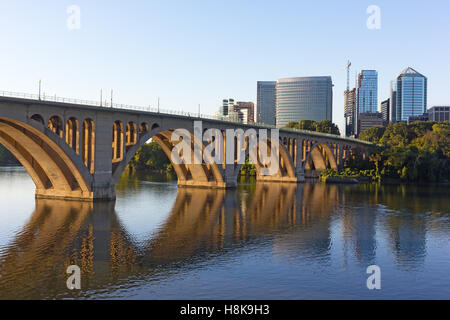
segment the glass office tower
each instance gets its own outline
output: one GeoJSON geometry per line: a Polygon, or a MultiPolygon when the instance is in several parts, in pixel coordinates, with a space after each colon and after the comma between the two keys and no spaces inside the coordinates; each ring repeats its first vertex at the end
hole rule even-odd
{"type": "Polygon", "coordinates": [[[276,96],[275,92],[276,88],[276,81],[257,81],[257,123],[263,123],[269,125],[276,125],[276,96]]]}
{"type": "Polygon", "coordinates": [[[281,128],[291,122],[297,122],[303,120],[312,120],[317,121],[328,120],[332,121],[332,80],[330,76],[322,77],[303,77],[278,79],[276,85],[276,125],[281,128]]]}
{"type": "Polygon", "coordinates": [[[394,82],[393,91],[396,100],[395,107],[395,115],[396,121],[407,121],[409,117],[420,116],[427,112],[427,78],[412,68],[408,67],[398,76],[394,82]]]}
{"type": "Polygon", "coordinates": [[[377,112],[378,102],[378,75],[377,71],[373,70],[361,70],[358,76],[358,86],[357,93],[358,113],[364,113],[368,112],[373,113],[377,112]]]}

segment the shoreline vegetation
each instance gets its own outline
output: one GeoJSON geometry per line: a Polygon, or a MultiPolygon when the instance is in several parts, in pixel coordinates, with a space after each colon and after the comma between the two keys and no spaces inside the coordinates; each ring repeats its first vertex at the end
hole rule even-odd
{"type": "Polygon", "coordinates": [[[384,127],[373,127],[361,133],[360,139],[377,144],[377,148],[367,159],[363,160],[362,155],[358,153],[345,164],[346,169],[338,171],[328,169],[320,173],[320,180],[327,183],[339,180],[355,179],[359,182],[365,182],[369,181],[387,183],[414,182],[441,182],[448,183],[450,179],[450,122],[419,121],[408,124],[401,122],[384,127]]]}
{"type": "MultiPolygon", "coordinates": [[[[326,183],[356,183],[375,182],[390,183],[413,182],[441,182],[448,183],[450,179],[450,123],[446,122],[420,121],[409,124],[401,122],[385,127],[373,127],[361,133],[361,139],[376,144],[376,149],[367,159],[363,159],[362,154],[358,152],[345,162],[345,169],[338,171],[331,169],[326,169],[320,173],[319,180],[326,183]]],[[[160,146],[155,142],[150,142],[141,147],[128,165],[128,173],[150,173],[175,175],[172,164],[160,146]]],[[[287,127],[334,134],[340,134],[337,126],[330,121],[317,122],[309,120],[304,120],[297,123],[290,123],[287,127]]],[[[7,149],[0,145],[0,166],[20,166],[19,162],[7,149]]],[[[240,177],[256,177],[256,168],[247,158],[241,169],[240,177]]]]}

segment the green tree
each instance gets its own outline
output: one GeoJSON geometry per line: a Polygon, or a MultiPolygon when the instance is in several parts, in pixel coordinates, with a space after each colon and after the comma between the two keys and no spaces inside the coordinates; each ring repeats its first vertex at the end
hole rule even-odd
{"type": "Polygon", "coordinates": [[[362,140],[374,143],[379,144],[381,139],[386,131],[386,127],[373,127],[366,130],[361,133],[360,138],[362,140]]]}
{"type": "Polygon", "coordinates": [[[297,123],[297,127],[295,128],[302,130],[312,131],[316,131],[316,124],[318,123],[312,120],[301,120],[301,121],[297,123]]]}
{"type": "Polygon", "coordinates": [[[408,135],[408,128],[406,123],[402,122],[399,122],[392,125],[389,125],[386,129],[384,133],[382,138],[380,140],[381,143],[390,146],[405,147],[407,146],[409,142],[408,135]]]}
{"type": "Polygon", "coordinates": [[[340,135],[340,133],[339,129],[336,124],[333,123],[329,120],[324,120],[317,123],[316,124],[316,131],[319,132],[337,135],[340,135]]]}
{"type": "Polygon", "coordinates": [[[302,120],[298,122],[292,122],[288,123],[285,127],[290,128],[309,131],[313,131],[332,134],[339,135],[340,135],[340,133],[339,129],[336,124],[332,123],[330,120],[326,120],[318,122],[311,120],[302,120]]]}
{"type": "Polygon", "coordinates": [[[172,166],[170,161],[160,146],[155,142],[151,142],[146,144],[139,149],[134,157],[130,162],[129,167],[141,171],[172,171],[172,166]]]}

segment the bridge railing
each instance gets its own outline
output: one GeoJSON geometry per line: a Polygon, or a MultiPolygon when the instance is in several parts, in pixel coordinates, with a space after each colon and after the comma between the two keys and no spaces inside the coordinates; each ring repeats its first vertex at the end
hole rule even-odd
{"type": "Polygon", "coordinates": [[[41,101],[56,102],[89,106],[110,108],[132,110],[148,112],[167,114],[184,116],[205,118],[206,119],[216,119],[211,115],[200,114],[192,112],[188,112],[180,110],[172,110],[147,106],[143,106],[131,105],[125,104],[113,103],[106,101],[97,101],[77,99],[71,98],[61,97],[54,95],[48,95],[44,94],[40,96],[36,94],[23,93],[7,91],[0,91],[0,97],[20,98],[41,101]]]}
{"type": "MultiPolygon", "coordinates": [[[[0,91],[0,97],[19,98],[40,101],[57,102],[62,103],[82,105],[88,106],[121,109],[157,113],[163,114],[184,116],[210,120],[216,120],[234,123],[242,124],[242,122],[238,120],[227,118],[221,118],[219,119],[211,115],[200,114],[193,112],[188,112],[180,110],[172,110],[159,108],[148,106],[140,106],[124,104],[113,103],[106,101],[96,101],[59,97],[55,95],[49,95],[43,94],[40,96],[36,94],[23,93],[7,91],[0,91]]],[[[283,131],[288,131],[310,135],[345,139],[332,134],[316,132],[291,128],[282,128],[283,131]]],[[[277,127],[273,125],[269,125],[261,123],[253,123],[250,125],[265,128],[277,129],[277,127]]],[[[366,144],[373,144],[353,138],[344,138],[348,140],[366,144]]]]}

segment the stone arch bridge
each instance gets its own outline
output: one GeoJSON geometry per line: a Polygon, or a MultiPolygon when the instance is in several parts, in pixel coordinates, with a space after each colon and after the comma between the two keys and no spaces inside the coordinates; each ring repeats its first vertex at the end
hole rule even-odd
{"type": "MultiPolygon", "coordinates": [[[[226,129],[271,129],[268,127],[243,124],[189,116],[184,116],[155,112],[150,112],[72,103],[54,102],[22,98],[0,97],[0,143],[8,149],[21,163],[26,169],[36,185],[36,198],[57,198],[83,200],[93,200],[97,199],[110,200],[115,198],[115,186],[123,171],[140,147],[151,139],[160,145],[169,158],[176,143],[171,141],[172,131],[182,128],[193,134],[195,121],[202,121],[203,129],[212,128],[219,129],[225,136],[226,129]]],[[[342,168],[346,160],[357,152],[367,156],[372,145],[362,141],[318,133],[280,129],[279,134],[279,167],[276,175],[264,176],[261,172],[261,164],[257,163],[257,180],[284,182],[302,182],[307,176],[317,176],[318,172],[327,168],[342,168]]],[[[236,160],[234,164],[220,163],[174,164],[179,186],[195,186],[213,188],[224,188],[235,187],[242,164],[236,160]]],[[[270,145],[270,132],[266,143],[270,145]]],[[[239,156],[235,149],[235,159],[239,156]]]]}

